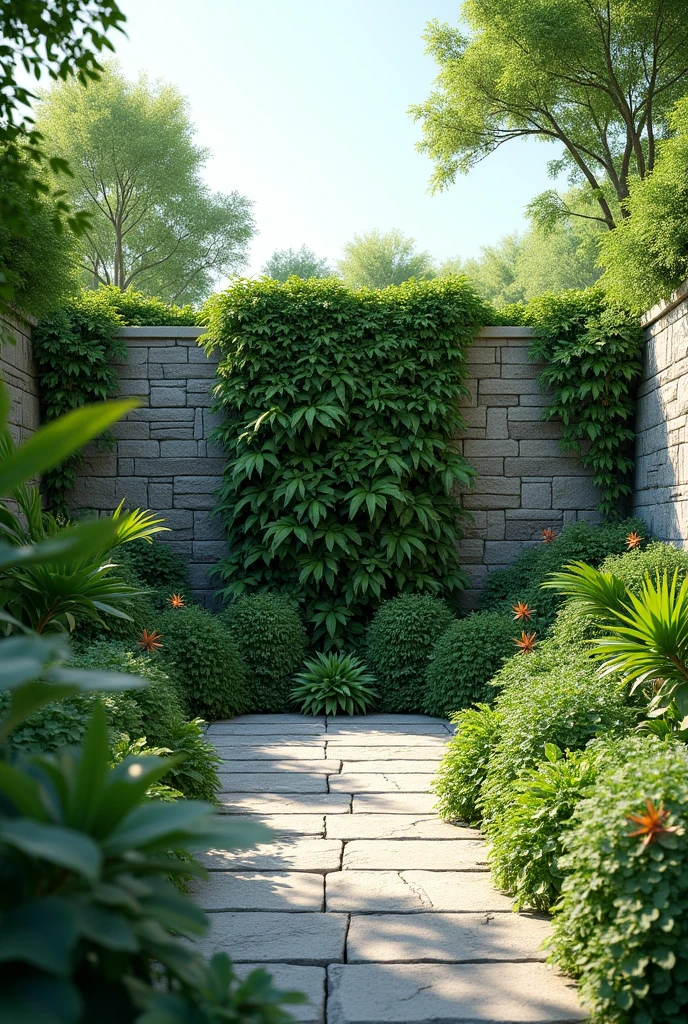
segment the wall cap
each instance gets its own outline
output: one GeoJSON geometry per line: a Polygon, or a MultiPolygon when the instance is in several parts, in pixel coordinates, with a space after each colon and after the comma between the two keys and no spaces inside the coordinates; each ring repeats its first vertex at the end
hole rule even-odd
{"type": "Polygon", "coordinates": [[[661,319],[688,298],[688,280],[680,285],[671,295],[667,300],[663,300],[659,302],[652,307],[641,316],[641,323],[644,328],[648,328],[661,319]]]}
{"type": "MultiPolygon", "coordinates": [[[[178,326],[132,326],[121,328],[115,335],[124,340],[138,340],[147,338],[156,339],[171,339],[196,341],[206,333],[206,328],[202,327],[178,326]]],[[[485,326],[480,329],[476,336],[478,338],[503,339],[510,338],[529,338],[533,336],[533,328],[518,326],[485,326]]]]}

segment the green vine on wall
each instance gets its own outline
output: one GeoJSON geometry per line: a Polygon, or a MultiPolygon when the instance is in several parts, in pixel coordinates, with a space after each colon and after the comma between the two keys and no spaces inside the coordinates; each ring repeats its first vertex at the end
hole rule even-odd
{"type": "Polygon", "coordinates": [[[216,435],[229,455],[221,489],[219,510],[229,536],[229,556],[218,566],[226,598],[250,589],[270,589],[293,594],[303,602],[317,640],[337,644],[360,633],[367,618],[382,600],[404,591],[422,591],[451,597],[465,586],[455,548],[462,513],[452,493],[455,485],[470,486],[473,474],[454,441],[463,423],[457,402],[464,389],[466,349],[490,313],[462,278],[409,283],[381,291],[349,291],[334,279],[302,281],[292,278],[286,283],[240,280],[208,303],[207,351],[221,351],[214,406],[225,415],[216,435]]]}
{"type": "Polygon", "coordinates": [[[583,465],[592,468],[594,482],[600,493],[600,510],[605,517],[620,513],[632,491],[635,391],[642,369],[642,330],[637,316],[606,304],[603,292],[597,287],[581,291],[570,291],[538,297],[523,307],[509,307],[499,313],[501,321],[527,325],[534,328],[536,336],[529,351],[530,359],[547,364],[538,379],[542,387],[553,392],[553,401],[543,412],[543,418],[560,420],[563,426],[562,448],[577,452],[583,465]]]}
{"type": "MultiPolygon", "coordinates": [[[[33,331],[33,354],[36,363],[43,421],[47,422],[88,403],[105,400],[116,394],[118,389],[117,367],[112,362],[126,358],[126,344],[115,335],[125,325],[185,325],[197,322],[193,307],[173,307],[135,292],[123,292],[113,287],[104,287],[94,291],[84,291],[65,300],[57,311],[40,321],[33,331]]],[[[57,514],[69,517],[69,496],[74,487],[82,458],[79,453],[44,475],[43,484],[46,506],[57,514]]],[[[115,440],[107,433],[97,442],[103,449],[112,448],[115,440]]]]}

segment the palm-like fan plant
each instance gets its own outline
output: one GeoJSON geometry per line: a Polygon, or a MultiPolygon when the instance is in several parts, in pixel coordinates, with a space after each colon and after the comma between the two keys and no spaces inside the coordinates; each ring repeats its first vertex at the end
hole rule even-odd
{"type": "Polygon", "coordinates": [[[602,632],[592,643],[591,655],[603,663],[602,674],[620,673],[624,685],[630,685],[632,692],[647,686],[650,690],[648,714],[651,718],[667,716],[676,722],[678,731],[688,730],[688,577],[679,585],[677,572],[670,581],[667,573],[657,574],[654,581],[647,575],[639,594],[628,591],[622,581],[610,574],[601,572],[582,562],[576,562],[566,567],[566,571],[552,575],[543,585],[578,600],[586,611],[596,618],[602,632]]]}
{"type": "Polygon", "coordinates": [[[290,699],[295,703],[300,703],[304,714],[318,715],[324,710],[326,714],[336,715],[339,710],[351,715],[357,712],[365,713],[378,695],[374,685],[375,679],[357,657],[340,653],[318,653],[316,659],[305,662],[305,671],[296,676],[290,699]]]}

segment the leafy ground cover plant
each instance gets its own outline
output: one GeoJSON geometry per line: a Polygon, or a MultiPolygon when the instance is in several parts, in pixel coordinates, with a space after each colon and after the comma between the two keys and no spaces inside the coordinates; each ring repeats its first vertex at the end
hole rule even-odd
{"type": "Polygon", "coordinates": [[[429,715],[444,717],[480,702],[488,702],[494,697],[494,689],[489,686],[489,681],[501,667],[502,663],[515,653],[514,639],[521,633],[520,625],[513,617],[500,612],[471,613],[463,619],[454,621],[440,637],[432,649],[428,666],[423,709],[429,715]]]}
{"type": "Polygon", "coordinates": [[[482,786],[485,780],[489,758],[498,738],[501,725],[501,714],[488,704],[478,703],[475,708],[468,708],[453,715],[451,719],[456,726],[455,733],[448,745],[447,753],[443,756],[433,783],[433,790],[438,796],[437,810],[440,816],[448,820],[463,821],[472,825],[479,824],[481,817],[480,802],[482,786]]]}
{"type": "Polygon", "coordinates": [[[207,304],[206,351],[220,351],[214,407],[225,418],[215,435],[228,454],[218,508],[229,537],[229,555],[217,566],[226,597],[236,597],[247,589],[269,589],[299,597],[317,642],[341,646],[344,636],[355,640],[380,602],[401,592],[423,591],[440,596],[455,595],[465,584],[455,550],[460,512],[452,493],[456,486],[469,486],[473,475],[454,442],[462,421],[457,400],[464,391],[466,348],[489,312],[465,282],[454,279],[407,283],[380,291],[347,289],[334,279],[301,281],[293,277],[284,284],[274,281],[238,281],[207,304]]]}
{"type": "Polygon", "coordinates": [[[688,844],[684,830],[688,821],[688,760],[684,744],[662,743],[648,736],[625,739],[622,759],[601,771],[592,794],[578,804],[564,842],[566,852],[559,862],[565,875],[561,900],[554,918],[552,959],[565,970],[579,977],[582,1003],[599,1019],[617,1024],[673,1024],[688,1014],[688,946],[686,940],[688,916],[688,844]]]}
{"type": "Polygon", "coordinates": [[[138,583],[148,591],[146,596],[149,603],[158,611],[166,610],[171,607],[173,595],[180,595],[184,605],[190,603],[190,586],[188,568],[184,560],[170,545],[154,540],[150,543],[140,543],[136,541],[129,545],[114,552],[114,559],[133,574],[138,583]]]}
{"type": "Polygon", "coordinates": [[[428,664],[434,645],[454,621],[454,616],[445,602],[429,595],[408,594],[387,601],[380,607],[367,630],[366,643],[366,657],[376,678],[381,693],[381,710],[400,713],[422,712],[428,664]]]}
{"type": "Polygon", "coordinates": [[[218,617],[225,625],[247,668],[247,687],[250,694],[250,711],[278,712],[286,709],[294,674],[304,658],[307,647],[307,635],[296,602],[282,595],[260,592],[238,598],[218,617]]]}
{"type": "Polygon", "coordinates": [[[159,633],[160,655],[164,663],[170,665],[184,687],[187,701],[192,713],[211,719],[230,718],[251,709],[251,697],[247,680],[247,671],[238,651],[225,626],[214,616],[200,607],[169,610],[158,617],[155,627],[159,633]]]}
{"type": "Polygon", "coordinates": [[[489,574],[481,598],[481,607],[486,610],[499,610],[509,614],[514,604],[524,602],[536,612],[532,622],[538,633],[538,639],[543,640],[565,598],[552,590],[543,590],[541,585],[549,574],[560,570],[568,563],[578,560],[597,566],[610,554],[621,554],[627,550],[627,537],[636,531],[642,539],[648,534],[646,524],[637,518],[596,525],[582,521],[567,527],[550,542],[526,550],[509,568],[489,574]]]}
{"type": "Polygon", "coordinates": [[[290,699],[295,704],[300,704],[303,713],[315,715],[322,714],[335,715],[341,711],[349,715],[366,712],[378,697],[374,676],[367,672],[365,665],[356,656],[338,653],[318,653],[315,659],[306,661],[305,670],[296,676],[290,699]]]}

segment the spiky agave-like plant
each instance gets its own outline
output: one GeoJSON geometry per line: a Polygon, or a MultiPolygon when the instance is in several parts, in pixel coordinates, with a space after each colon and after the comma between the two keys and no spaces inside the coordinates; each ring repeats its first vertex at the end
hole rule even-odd
{"type": "Polygon", "coordinates": [[[365,666],[357,657],[340,653],[318,653],[315,659],[305,661],[305,671],[296,676],[290,698],[293,703],[301,704],[302,714],[318,715],[324,710],[326,714],[336,715],[340,711],[350,715],[359,712],[365,714],[369,706],[378,698],[378,692],[374,685],[375,677],[367,671],[365,666]]]}

